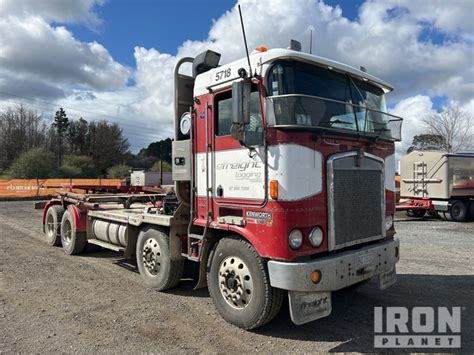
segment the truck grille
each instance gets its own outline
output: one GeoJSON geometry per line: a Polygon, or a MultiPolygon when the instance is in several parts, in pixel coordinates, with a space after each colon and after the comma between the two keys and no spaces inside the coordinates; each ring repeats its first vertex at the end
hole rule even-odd
{"type": "Polygon", "coordinates": [[[379,161],[366,156],[361,160],[359,168],[356,164],[356,153],[347,156],[347,152],[342,158],[334,158],[328,166],[329,200],[329,231],[330,247],[336,249],[370,240],[383,237],[384,203],[383,164],[379,161]]]}

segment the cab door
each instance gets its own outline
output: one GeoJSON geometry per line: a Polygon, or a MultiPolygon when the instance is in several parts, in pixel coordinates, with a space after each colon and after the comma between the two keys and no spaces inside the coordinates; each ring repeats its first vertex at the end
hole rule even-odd
{"type": "Polygon", "coordinates": [[[251,118],[246,130],[246,144],[253,148],[251,152],[248,147],[241,146],[239,142],[231,136],[232,122],[232,90],[226,90],[215,95],[214,104],[214,131],[212,175],[213,179],[213,194],[215,202],[218,206],[233,205],[259,205],[265,200],[265,174],[264,155],[262,114],[259,94],[255,86],[251,94],[251,118]]]}

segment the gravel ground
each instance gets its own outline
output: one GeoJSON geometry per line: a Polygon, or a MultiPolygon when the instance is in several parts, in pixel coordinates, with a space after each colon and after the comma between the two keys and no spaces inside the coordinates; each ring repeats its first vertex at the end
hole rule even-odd
{"type": "Polygon", "coordinates": [[[454,223],[435,220],[415,220],[399,215],[396,225],[401,243],[401,260],[398,266],[398,283],[388,290],[380,291],[370,284],[353,293],[341,292],[333,294],[333,312],[331,316],[303,326],[296,326],[291,323],[286,304],[276,319],[269,325],[251,332],[243,331],[226,323],[216,312],[206,290],[192,291],[194,268],[190,264],[186,272],[187,276],[175,290],[162,293],[152,291],[143,286],[134,266],[128,264],[116,253],[103,251],[72,257],[65,254],[61,248],[48,246],[43,240],[41,229],[41,212],[33,210],[33,202],[0,202],[0,353],[39,352],[226,352],[237,353],[258,352],[373,351],[373,306],[462,306],[462,351],[474,352],[474,223],[454,223]]]}

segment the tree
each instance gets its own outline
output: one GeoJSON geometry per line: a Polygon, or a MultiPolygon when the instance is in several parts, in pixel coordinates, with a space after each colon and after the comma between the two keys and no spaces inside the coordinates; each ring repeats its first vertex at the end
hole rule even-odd
{"type": "Polygon", "coordinates": [[[469,150],[474,148],[474,131],[472,114],[465,111],[455,104],[451,104],[450,106],[444,108],[441,112],[424,118],[423,121],[430,135],[438,135],[442,137],[442,145],[441,149],[450,152],[456,152],[469,150]]]}
{"type": "Polygon", "coordinates": [[[156,157],[171,164],[172,156],[172,142],[171,138],[168,138],[149,144],[147,148],[140,151],[138,155],[141,156],[146,156],[150,157],[151,156],[156,157]]]}
{"type": "Polygon", "coordinates": [[[62,158],[65,152],[64,142],[65,134],[69,127],[70,123],[65,111],[61,107],[55,114],[54,121],[52,125],[53,131],[54,136],[52,140],[52,149],[56,156],[59,164],[62,162],[62,158]]]}
{"type": "Polygon", "coordinates": [[[413,137],[412,144],[408,149],[407,154],[415,150],[421,151],[432,150],[443,150],[446,145],[445,139],[441,135],[427,134],[421,134],[413,137]]]}
{"type": "Polygon", "coordinates": [[[131,168],[127,165],[126,165],[122,163],[111,167],[107,170],[107,178],[117,178],[122,179],[128,177],[130,174],[130,170],[131,168]]]}
{"type": "Polygon", "coordinates": [[[8,175],[12,178],[22,178],[26,179],[37,178],[47,178],[55,176],[57,170],[57,166],[55,156],[45,148],[35,148],[23,153],[22,153],[18,159],[14,161],[9,170],[8,175]]]}
{"type": "Polygon", "coordinates": [[[81,117],[80,116],[79,120],[70,122],[66,135],[66,139],[69,147],[68,151],[73,154],[77,154],[84,155],[87,151],[86,146],[86,142],[88,130],[88,124],[86,120],[81,117]]]}
{"type": "Polygon", "coordinates": [[[59,169],[60,173],[63,177],[74,178],[95,178],[99,175],[97,170],[91,157],[82,155],[76,155],[70,154],[64,156],[62,165],[59,169]]]}
{"type": "Polygon", "coordinates": [[[90,122],[86,141],[87,151],[88,155],[92,157],[96,165],[100,172],[105,173],[109,167],[124,162],[129,146],[128,140],[122,135],[122,130],[117,123],[109,123],[105,121],[98,122],[90,122]]]}
{"type": "Polygon", "coordinates": [[[47,128],[45,123],[40,115],[34,111],[27,109],[23,105],[19,105],[13,108],[10,108],[0,113],[0,170],[4,170],[25,151],[34,148],[46,146],[47,128]]]}

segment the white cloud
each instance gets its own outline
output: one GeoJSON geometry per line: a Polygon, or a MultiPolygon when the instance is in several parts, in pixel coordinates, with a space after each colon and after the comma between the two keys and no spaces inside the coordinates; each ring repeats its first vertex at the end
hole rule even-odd
{"type": "Polygon", "coordinates": [[[402,142],[396,143],[396,150],[397,160],[402,155],[406,154],[407,150],[411,145],[413,137],[419,134],[426,133],[426,128],[423,122],[424,118],[433,114],[436,112],[433,108],[433,104],[429,96],[418,95],[400,101],[390,112],[390,113],[404,118],[402,129],[402,142]]]}
{"type": "Polygon", "coordinates": [[[0,8],[0,17],[13,16],[19,18],[27,18],[33,16],[38,16],[48,22],[52,21],[62,23],[85,23],[91,26],[97,26],[101,24],[101,21],[93,10],[95,5],[102,5],[106,0],[20,0],[2,0],[0,8]]]}
{"type": "Polygon", "coordinates": [[[64,27],[53,27],[39,17],[31,17],[21,18],[9,16],[0,19],[0,33],[2,33],[2,40],[0,44],[0,62],[1,72],[16,76],[23,76],[28,75],[29,79],[45,80],[59,84],[91,88],[99,90],[119,88],[125,86],[129,76],[129,70],[115,61],[104,47],[96,42],[84,43],[75,39],[72,34],[64,27]]]}
{"type": "MultiPolygon", "coordinates": [[[[242,7],[250,49],[263,45],[269,47],[286,47],[290,38],[301,40],[304,50],[308,50],[309,32],[313,30],[313,53],[356,66],[363,65],[373,74],[394,84],[396,91],[389,95],[389,101],[396,105],[393,112],[405,117],[404,141],[396,150],[402,152],[411,141],[412,136],[418,132],[420,116],[434,112],[431,96],[445,96],[464,105],[473,99],[474,83],[472,1],[406,0],[368,0],[360,6],[358,18],[352,21],[344,17],[340,7],[331,7],[318,0],[239,0],[242,7]],[[445,36],[444,41],[431,41],[422,35],[433,28],[445,36]]],[[[75,16],[64,10],[64,6],[51,2],[53,10],[39,5],[37,1],[26,1],[26,8],[13,9],[12,0],[8,0],[11,14],[28,19],[24,24],[12,23],[3,27],[5,31],[11,29],[11,39],[20,37],[33,49],[27,55],[22,48],[6,48],[12,53],[9,58],[18,57],[17,63],[10,59],[7,66],[11,72],[26,73],[30,76],[43,76],[59,80],[61,89],[69,92],[71,87],[88,91],[93,90],[93,100],[80,100],[80,107],[90,107],[91,111],[107,112],[111,115],[134,120],[137,125],[156,133],[156,137],[162,138],[171,133],[173,124],[173,70],[178,57],[194,56],[206,49],[212,49],[222,53],[222,63],[242,57],[244,53],[237,6],[226,12],[212,24],[207,40],[201,41],[189,40],[179,45],[176,56],[160,52],[159,49],[136,47],[134,54],[137,63],[134,75],[136,86],[123,87],[128,75],[127,69],[115,62],[105,48],[97,43],[82,43],[76,40],[66,28],[51,26],[48,21],[94,22],[93,5],[103,1],[86,1],[75,16]],[[50,65],[48,53],[43,54],[45,45],[48,52],[56,51],[75,65],[68,66],[61,62],[50,65]],[[39,16],[30,17],[34,10],[39,16]],[[109,102],[118,102],[117,107],[109,102]]],[[[75,94],[62,102],[76,106],[75,94]]],[[[133,146],[146,142],[130,136],[133,146]]],[[[0,32],[2,22],[10,21],[8,16],[0,20],[0,32]]],[[[77,6],[79,1],[70,1],[77,6]]]]}

